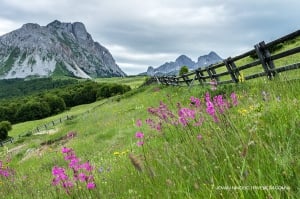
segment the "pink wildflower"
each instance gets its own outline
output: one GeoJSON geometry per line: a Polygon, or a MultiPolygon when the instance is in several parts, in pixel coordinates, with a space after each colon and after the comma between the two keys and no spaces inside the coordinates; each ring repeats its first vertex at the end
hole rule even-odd
{"type": "Polygon", "coordinates": [[[142,141],[138,141],[137,144],[139,146],[143,146],[144,142],[142,141]]]}
{"type": "Polygon", "coordinates": [[[88,182],[87,185],[87,189],[94,189],[96,186],[97,185],[93,182],[88,182]]]}
{"type": "Polygon", "coordinates": [[[81,168],[85,169],[85,170],[90,172],[91,170],[92,172],[93,168],[89,162],[89,161],[86,162],[81,165],[81,168]]]}
{"type": "Polygon", "coordinates": [[[62,149],[62,153],[69,153],[73,150],[70,148],[69,148],[63,147],[62,149]]]}
{"type": "Polygon", "coordinates": [[[87,180],[87,176],[83,173],[79,173],[78,178],[81,182],[85,182],[87,180]]]}
{"type": "Polygon", "coordinates": [[[214,91],[217,89],[217,81],[214,79],[212,79],[210,83],[211,87],[211,90],[214,91]]]}
{"type": "Polygon", "coordinates": [[[232,92],[230,96],[232,101],[233,106],[237,106],[238,104],[238,102],[236,94],[233,92],[233,94],[232,92]]]}
{"type": "Polygon", "coordinates": [[[203,139],[201,138],[203,138],[201,134],[199,134],[198,133],[197,138],[199,141],[203,139]]]}
{"type": "Polygon", "coordinates": [[[144,138],[144,134],[141,132],[137,132],[135,136],[136,138],[140,139],[144,138]]]}
{"type": "Polygon", "coordinates": [[[191,96],[190,99],[191,103],[190,106],[200,107],[200,99],[197,98],[193,96],[191,96]]]}
{"type": "Polygon", "coordinates": [[[143,126],[142,125],[142,122],[139,118],[136,122],[136,126],[139,127],[143,126]]]}

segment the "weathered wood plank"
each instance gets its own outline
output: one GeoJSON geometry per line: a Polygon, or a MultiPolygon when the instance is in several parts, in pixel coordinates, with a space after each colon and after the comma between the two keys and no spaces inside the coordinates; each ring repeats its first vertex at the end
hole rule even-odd
{"type": "Polygon", "coordinates": [[[297,47],[292,49],[276,54],[271,56],[270,59],[273,60],[279,59],[284,57],[292,55],[300,52],[300,47],[297,47]]]}

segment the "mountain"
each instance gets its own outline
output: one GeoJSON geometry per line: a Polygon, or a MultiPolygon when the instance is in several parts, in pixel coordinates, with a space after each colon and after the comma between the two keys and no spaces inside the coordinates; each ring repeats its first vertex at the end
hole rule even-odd
{"type": "Polygon", "coordinates": [[[6,34],[0,37],[0,79],[35,77],[64,76],[70,76],[83,78],[102,77],[123,76],[127,75],[119,68],[110,52],[103,46],[93,40],[91,36],[86,30],[84,24],[80,22],[70,23],[63,23],[56,20],[46,26],[42,26],[32,23],[24,24],[21,28],[6,34]]]}
{"type": "Polygon", "coordinates": [[[189,70],[194,70],[198,68],[204,67],[222,61],[223,59],[214,52],[213,51],[208,54],[209,55],[204,55],[199,57],[197,62],[195,62],[185,55],[181,55],[174,61],[168,62],[156,68],[152,67],[154,66],[149,66],[147,70],[147,75],[152,76],[157,75],[155,76],[168,75],[178,75],[179,71],[182,66],[188,66],[189,70]]]}
{"type": "Polygon", "coordinates": [[[213,51],[211,52],[207,55],[200,56],[198,59],[198,62],[195,64],[193,68],[196,69],[200,67],[212,65],[210,64],[214,64],[223,60],[221,57],[214,52],[213,51]]]}

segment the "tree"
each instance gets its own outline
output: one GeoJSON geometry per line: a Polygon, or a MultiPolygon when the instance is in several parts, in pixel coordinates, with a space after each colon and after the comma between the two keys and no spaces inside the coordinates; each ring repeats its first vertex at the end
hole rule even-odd
{"type": "Polygon", "coordinates": [[[179,72],[179,76],[183,76],[181,75],[188,73],[189,71],[188,67],[186,66],[182,66],[179,72]]]}
{"type": "Polygon", "coordinates": [[[66,105],[63,99],[62,98],[55,95],[50,94],[46,94],[44,97],[44,102],[48,103],[48,104],[50,108],[51,113],[50,113],[51,115],[56,114],[62,112],[66,109],[66,105]]]}
{"type": "Polygon", "coordinates": [[[5,140],[8,136],[8,130],[9,132],[12,128],[12,126],[10,122],[8,121],[3,121],[1,122],[0,123],[0,140],[5,140]]]}
{"type": "Polygon", "coordinates": [[[21,106],[18,110],[16,114],[16,118],[18,118],[18,121],[21,122],[34,120],[41,119],[47,117],[51,115],[51,110],[48,103],[44,102],[40,102],[32,100],[22,105],[21,106]]]}

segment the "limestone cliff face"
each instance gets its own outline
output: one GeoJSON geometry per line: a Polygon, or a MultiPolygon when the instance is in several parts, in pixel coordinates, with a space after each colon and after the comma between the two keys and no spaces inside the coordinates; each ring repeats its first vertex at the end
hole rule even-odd
{"type": "Polygon", "coordinates": [[[57,76],[71,76],[83,78],[100,77],[125,76],[126,74],[121,70],[108,50],[97,42],[95,42],[87,31],[83,23],[78,22],[72,23],[63,23],[56,20],[46,26],[42,26],[32,23],[24,24],[21,28],[4,35],[0,37],[0,79],[17,78],[24,78],[32,76],[42,77],[57,76]]]}

